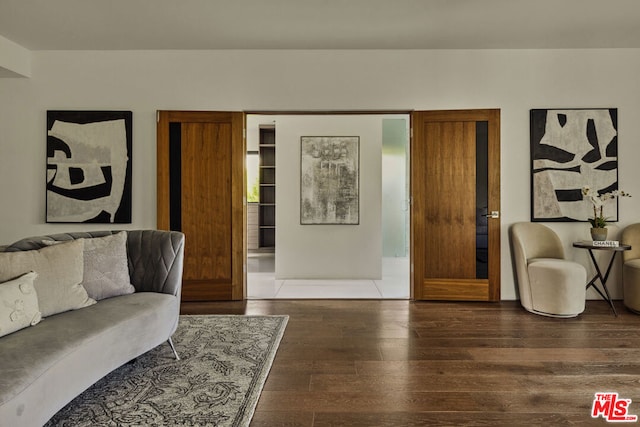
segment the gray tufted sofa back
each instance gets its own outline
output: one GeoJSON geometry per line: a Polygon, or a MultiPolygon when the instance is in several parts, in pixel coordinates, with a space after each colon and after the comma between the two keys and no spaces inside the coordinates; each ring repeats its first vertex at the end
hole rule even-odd
{"type": "MultiPolygon", "coordinates": [[[[179,298],[181,290],[184,252],[184,234],[176,231],[148,230],[127,230],[127,250],[130,279],[137,292],[158,292],[175,295],[179,298]]],[[[74,232],[24,238],[4,248],[6,252],[40,249],[45,246],[41,241],[45,240],[66,241],[82,238],[102,237],[120,232],[118,230],[110,231],[74,232]]]]}

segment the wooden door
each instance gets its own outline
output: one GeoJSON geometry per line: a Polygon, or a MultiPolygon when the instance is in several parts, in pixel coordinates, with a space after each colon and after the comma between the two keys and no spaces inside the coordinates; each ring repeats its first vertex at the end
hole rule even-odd
{"type": "Polygon", "coordinates": [[[182,231],[185,235],[185,252],[182,297],[182,301],[239,300],[244,298],[245,279],[243,269],[245,252],[243,239],[244,217],[243,199],[244,195],[244,114],[233,112],[205,112],[159,111],[157,133],[158,191],[157,221],[159,229],[182,231]]]}
{"type": "Polygon", "coordinates": [[[449,300],[498,301],[500,297],[500,110],[461,110],[457,111],[424,111],[412,113],[413,139],[411,145],[411,178],[412,288],[414,300],[449,300]],[[487,218],[493,213],[494,218],[487,218]]]}

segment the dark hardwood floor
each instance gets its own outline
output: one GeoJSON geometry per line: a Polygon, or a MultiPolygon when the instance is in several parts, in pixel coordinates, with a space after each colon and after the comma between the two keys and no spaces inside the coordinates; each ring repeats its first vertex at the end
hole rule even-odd
{"type": "Polygon", "coordinates": [[[619,315],[615,318],[605,301],[587,301],[586,311],[575,319],[553,319],[526,313],[516,301],[496,303],[442,303],[364,300],[256,300],[243,302],[199,303],[183,304],[183,314],[205,314],[290,315],[289,323],[258,404],[251,426],[415,426],[433,425],[454,426],[521,426],[608,425],[603,418],[590,418],[595,392],[617,392],[620,398],[631,399],[629,414],[640,415],[640,316],[627,311],[619,300],[615,302],[619,315]]]}

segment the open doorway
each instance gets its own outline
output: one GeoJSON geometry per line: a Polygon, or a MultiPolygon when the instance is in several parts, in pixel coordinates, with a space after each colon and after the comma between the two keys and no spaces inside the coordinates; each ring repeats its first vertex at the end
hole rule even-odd
{"type": "Polygon", "coordinates": [[[301,114],[287,115],[265,114],[246,114],[247,142],[247,295],[248,299],[297,298],[304,299],[327,298],[410,299],[409,247],[409,114],[301,114]],[[339,140],[343,137],[358,138],[357,170],[358,186],[357,222],[348,224],[305,224],[301,221],[302,137],[321,138],[330,137],[339,140]]]}

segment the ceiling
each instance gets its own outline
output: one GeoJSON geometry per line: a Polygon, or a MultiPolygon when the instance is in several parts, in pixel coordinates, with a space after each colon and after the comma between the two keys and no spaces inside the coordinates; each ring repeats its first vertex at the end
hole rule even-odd
{"type": "Polygon", "coordinates": [[[640,48],[640,0],[0,0],[0,35],[30,50],[127,50],[150,49],[506,49],[589,48],[640,48]]]}

